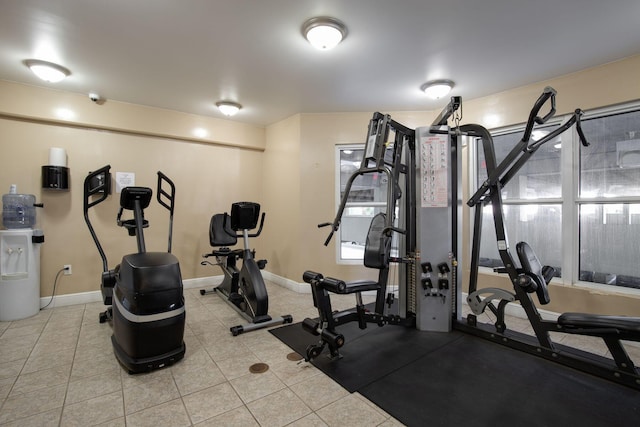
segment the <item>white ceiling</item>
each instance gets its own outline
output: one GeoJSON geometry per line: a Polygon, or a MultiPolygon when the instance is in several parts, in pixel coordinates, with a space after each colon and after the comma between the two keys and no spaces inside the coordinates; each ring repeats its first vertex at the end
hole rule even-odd
{"type": "Polygon", "coordinates": [[[438,110],[446,101],[429,101],[418,88],[430,79],[448,78],[457,82],[452,94],[471,99],[573,72],[640,53],[640,0],[219,0],[0,0],[0,79],[45,86],[81,93],[97,92],[106,99],[152,106],[212,117],[222,117],[213,104],[227,98],[245,106],[233,120],[265,126],[297,113],[438,110]],[[328,15],[344,21],[350,31],[344,42],[332,51],[316,51],[301,37],[301,24],[310,17],[328,15]],[[39,82],[21,62],[29,58],[49,60],[69,68],[73,75],[56,85],[39,82]]]}

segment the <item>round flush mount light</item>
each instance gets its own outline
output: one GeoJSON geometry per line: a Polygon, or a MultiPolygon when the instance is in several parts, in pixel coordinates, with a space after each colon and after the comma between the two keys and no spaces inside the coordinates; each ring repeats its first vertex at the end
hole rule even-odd
{"type": "Polygon", "coordinates": [[[41,60],[33,59],[24,60],[24,63],[36,76],[45,81],[53,83],[60,82],[72,73],[66,68],[57,64],[41,60]]]}
{"type": "Polygon", "coordinates": [[[239,110],[243,107],[238,103],[237,103],[230,101],[221,101],[216,103],[216,105],[222,113],[226,116],[233,116],[239,112],[239,110]]]}
{"type": "Polygon", "coordinates": [[[347,28],[342,22],[334,18],[328,17],[315,17],[306,21],[302,27],[302,35],[308,40],[311,45],[320,50],[328,50],[332,49],[340,43],[347,35],[347,28]]]}
{"type": "Polygon", "coordinates": [[[436,80],[430,81],[422,85],[421,89],[429,98],[434,99],[438,99],[443,97],[447,95],[451,90],[454,86],[454,82],[450,80],[445,79],[436,80]]]}

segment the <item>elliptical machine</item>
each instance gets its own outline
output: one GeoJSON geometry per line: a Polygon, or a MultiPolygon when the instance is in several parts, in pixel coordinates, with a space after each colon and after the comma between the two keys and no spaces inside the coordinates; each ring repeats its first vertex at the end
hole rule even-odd
{"type": "Polygon", "coordinates": [[[152,189],[145,187],[124,187],[121,193],[117,224],[127,229],[129,235],[136,237],[139,252],[123,256],[121,263],[112,269],[108,268],[107,258],[88,216],[89,209],[106,200],[110,193],[110,166],[108,165],[86,176],[84,183],[84,218],[103,262],[103,272],[101,278],[101,290],[104,304],[110,307],[98,317],[101,324],[110,320],[113,330],[111,339],[116,358],[131,374],[151,371],[175,363],[184,357],[185,345],[183,340],[185,321],[185,309],[181,274],[178,259],[171,253],[171,248],[175,187],[172,181],[162,173],[158,172],[157,201],[170,212],[168,252],[146,252],[143,230],[150,225],[144,217],[144,209],[148,207],[152,198],[152,189]],[[122,220],[123,210],[133,210],[133,219],[122,220]],[[170,186],[169,193],[162,188],[164,182],[170,186]]]}
{"type": "Polygon", "coordinates": [[[209,236],[211,246],[215,248],[211,253],[203,255],[202,265],[219,265],[225,275],[222,283],[210,291],[200,290],[201,295],[212,293],[217,293],[250,323],[231,327],[230,331],[234,337],[245,332],[272,326],[277,324],[292,323],[292,316],[288,315],[272,318],[268,313],[268,296],[266,287],[260,270],[264,269],[267,260],[255,260],[255,250],[249,249],[249,238],[258,237],[263,229],[265,214],[260,217],[260,204],[252,202],[238,202],[232,204],[230,217],[227,213],[213,215],[210,222],[209,236]],[[244,249],[229,249],[236,244],[238,237],[243,237],[244,249]],[[243,260],[242,266],[239,270],[236,265],[239,258],[243,260]],[[261,222],[256,233],[249,232],[257,227],[259,217],[261,222]],[[216,259],[216,263],[211,263],[207,259],[213,255],[216,259]]]}

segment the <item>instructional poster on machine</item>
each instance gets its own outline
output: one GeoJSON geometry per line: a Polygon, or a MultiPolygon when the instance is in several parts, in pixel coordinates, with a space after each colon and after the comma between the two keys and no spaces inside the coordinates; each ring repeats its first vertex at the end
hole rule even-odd
{"type": "Polygon", "coordinates": [[[448,135],[430,135],[420,138],[421,168],[422,172],[421,195],[421,207],[447,207],[449,195],[448,181],[449,155],[449,144],[448,135]]]}

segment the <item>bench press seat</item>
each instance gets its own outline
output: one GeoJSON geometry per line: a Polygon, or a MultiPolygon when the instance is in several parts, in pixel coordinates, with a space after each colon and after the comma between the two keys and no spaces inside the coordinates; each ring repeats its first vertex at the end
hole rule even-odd
{"type": "Polygon", "coordinates": [[[635,334],[640,341],[640,317],[617,316],[607,315],[601,315],[581,313],[565,313],[560,315],[557,322],[561,326],[570,329],[613,329],[630,334],[635,334]]]}
{"type": "Polygon", "coordinates": [[[379,283],[375,281],[369,280],[355,280],[357,281],[342,282],[344,286],[332,291],[339,294],[349,294],[359,292],[375,290],[379,290],[381,287],[379,283]]]}

